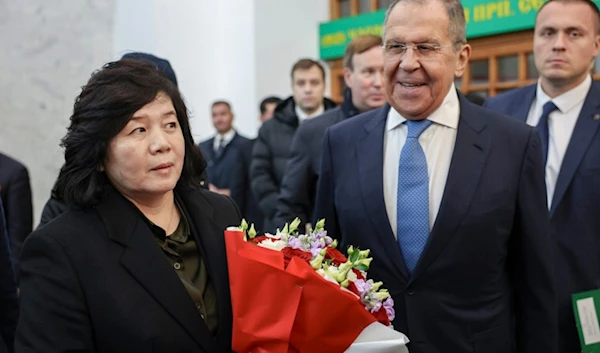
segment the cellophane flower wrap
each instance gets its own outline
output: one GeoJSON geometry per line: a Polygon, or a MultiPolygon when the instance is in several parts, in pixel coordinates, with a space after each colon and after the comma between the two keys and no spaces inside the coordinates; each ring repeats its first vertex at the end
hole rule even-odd
{"type": "Polygon", "coordinates": [[[366,276],[372,259],[368,251],[348,247],[347,256],[336,249],[337,242],[329,237],[324,227],[325,220],[319,221],[314,229],[302,235],[296,230],[301,221],[297,219],[274,235],[268,234],[257,236],[253,226],[249,226],[244,220],[239,227],[230,227],[225,232],[225,236],[233,315],[233,328],[232,349],[237,353],[340,352],[409,352],[406,348],[407,337],[389,327],[395,315],[392,298],[381,282],[375,282],[366,276]]]}

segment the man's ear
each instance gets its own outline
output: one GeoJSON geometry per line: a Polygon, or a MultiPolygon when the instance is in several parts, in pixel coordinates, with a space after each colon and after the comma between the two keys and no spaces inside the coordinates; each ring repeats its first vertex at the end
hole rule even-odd
{"type": "Polygon", "coordinates": [[[351,80],[350,78],[353,71],[349,68],[348,67],[344,67],[343,72],[344,80],[346,87],[351,87],[351,80]]]}

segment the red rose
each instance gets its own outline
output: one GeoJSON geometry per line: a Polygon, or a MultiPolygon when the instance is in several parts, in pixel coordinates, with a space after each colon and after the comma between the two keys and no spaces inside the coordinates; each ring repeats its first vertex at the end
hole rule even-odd
{"type": "Polygon", "coordinates": [[[250,241],[255,243],[257,244],[262,242],[270,238],[266,237],[268,236],[262,235],[260,236],[258,236],[250,240],[250,241]]]}
{"type": "Polygon", "coordinates": [[[283,252],[284,260],[284,265],[287,269],[287,267],[293,256],[294,257],[298,257],[307,262],[309,264],[312,258],[312,254],[310,252],[304,251],[300,249],[294,249],[290,247],[286,247],[281,250],[282,254],[283,252]]]}
{"type": "Polygon", "coordinates": [[[373,312],[372,314],[376,319],[377,321],[386,326],[390,326],[390,322],[385,309],[383,306],[376,312],[373,312]]]}
{"type": "Polygon", "coordinates": [[[355,268],[352,268],[352,271],[356,274],[357,278],[362,280],[366,280],[366,279],[361,271],[355,268]]]}
{"type": "Polygon", "coordinates": [[[343,263],[347,262],[347,258],[339,251],[336,249],[329,246],[326,249],[325,259],[333,259],[332,264],[338,266],[342,264],[343,263]]]}

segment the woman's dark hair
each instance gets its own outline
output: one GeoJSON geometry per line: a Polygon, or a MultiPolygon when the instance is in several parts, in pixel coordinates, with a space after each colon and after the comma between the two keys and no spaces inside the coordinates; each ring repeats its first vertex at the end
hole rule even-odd
{"type": "Polygon", "coordinates": [[[125,127],[135,112],[154,100],[159,92],[164,92],[171,100],[176,112],[178,121],[182,130],[185,143],[185,155],[183,169],[177,186],[200,187],[201,175],[207,165],[190,132],[187,109],[177,87],[160,72],[155,65],[139,60],[123,59],[107,64],[93,74],[76,99],[68,130],[61,143],[65,150],[65,163],[61,169],[56,185],[56,194],[68,204],[81,208],[90,207],[98,203],[104,193],[111,188],[110,183],[104,172],[100,171],[100,167],[105,161],[110,141],[125,127]]]}

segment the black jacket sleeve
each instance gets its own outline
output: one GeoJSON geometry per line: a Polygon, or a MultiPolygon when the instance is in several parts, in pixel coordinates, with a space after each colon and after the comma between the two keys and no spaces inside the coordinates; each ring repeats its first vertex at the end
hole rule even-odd
{"type": "Polygon", "coordinates": [[[13,268],[10,256],[9,243],[4,221],[4,213],[1,200],[0,201],[0,353],[5,347],[8,353],[13,353],[13,348],[14,338],[18,317],[18,303],[17,290],[13,268]]]}
{"type": "Polygon", "coordinates": [[[33,223],[33,213],[32,196],[28,171],[25,166],[21,166],[11,181],[7,197],[7,204],[5,205],[6,222],[8,234],[10,240],[12,260],[17,278],[19,277],[20,265],[19,261],[22,246],[25,239],[32,231],[33,223]]]}
{"type": "Polygon", "coordinates": [[[253,147],[252,160],[250,170],[251,183],[252,191],[257,201],[262,212],[269,218],[273,218],[275,213],[277,200],[278,186],[273,171],[274,166],[273,163],[272,152],[268,143],[269,139],[269,134],[268,125],[263,125],[260,129],[256,140],[253,147]]]}
{"type": "Polygon", "coordinates": [[[92,352],[94,348],[91,324],[86,308],[85,299],[72,264],[63,247],[50,235],[41,233],[43,229],[31,235],[25,244],[22,256],[22,273],[20,283],[20,297],[21,311],[16,335],[15,348],[17,352],[47,352],[51,353],[74,352],[92,352]]]}
{"type": "Polygon", "coordinates": [[[276,215],[274,222],[275,226],[282,228],[284,224],[293,221],[297,216],[305,224],[310,221],[312,211],[310,190],[314,190],[313,179],[311,171],[311,158],[309,144],[309,140],[307,142],[305,129],[301,127],[297,131],[292,143],[289,160],[285,172],[279,193],[276,215]]]}
{"type": "Polygon", "coordinates": [[[251,157],[252,142],[243,142],[237,149],[238,159],[238,163],[235,164],[232,173],[232,182],[230,190],[231,197],[237,205],[243,215],[247,214],[246,213],[248,200],[246,195],[249,187],[249,160],[251,157]],[[246,154],[250,154],[250,158],[246,157],[246,154]]]}

